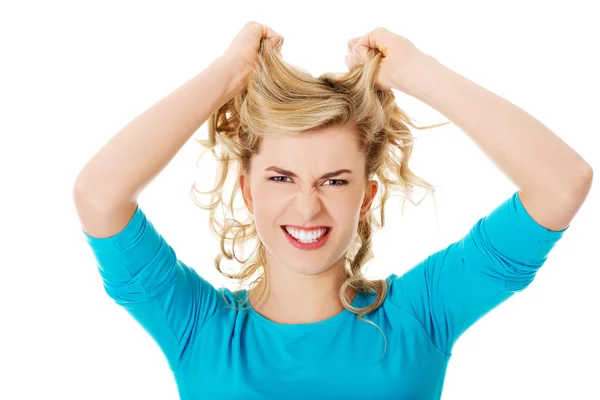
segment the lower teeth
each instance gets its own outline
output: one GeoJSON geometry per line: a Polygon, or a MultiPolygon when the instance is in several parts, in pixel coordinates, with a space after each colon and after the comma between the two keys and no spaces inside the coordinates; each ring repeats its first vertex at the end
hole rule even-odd
{"type": "Polygon", "coordinates": [[[320,239],[316,239],[311,241],[304,241],[297,239],[295,239],[302,243],[314,243],[318,241],[320,239]]]}
{"type": "Polygon", "coordinates": [[[323,236],[322,236],[318,238],[313,240],[302,240],[294,237],[295,240],[301,243],[307,244],[310,243],[314,243],[320,240],[323,236]]]}

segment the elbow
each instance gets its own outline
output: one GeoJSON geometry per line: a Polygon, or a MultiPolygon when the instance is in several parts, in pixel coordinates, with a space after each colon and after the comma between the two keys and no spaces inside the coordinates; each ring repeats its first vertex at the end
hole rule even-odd
{"type": "Polygon", "coordinates": [[[573,188],[569,192],[570,200],[579,204],[583,204],[589,193],[591,189],[593,178],[593,170],[591,166],[586,162],[584,162],[584,166],[580,170],[579,174],[577,176],[574,180],[573,184],[573,188]]]}

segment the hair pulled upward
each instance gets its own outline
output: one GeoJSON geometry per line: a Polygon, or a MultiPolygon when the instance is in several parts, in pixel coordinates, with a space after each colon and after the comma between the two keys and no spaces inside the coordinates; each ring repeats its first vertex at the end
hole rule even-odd
{"type": "Polygon", "coordinates": [[[239,174],[250,169],[250,158],[258,152],[262,137],[268,135],[300,135],[304,132],[332,126],[352,125],[357,127],[359,145],[365,156],[366,180],[377,178],[379,182],[380,205],[372,208],[358,224],[357,235],[346,256],[345,281],[340,290],[341,301],[345,308],[362,318],[379,307],[385,299],[387,288],[385,280],[367,280],[360,270],[372,256],[372,238],[375,230],[383,228],[385,223],[384,206],[392,191],[398,191],[403,195],[402,210],[407,199],[416,205],[411,196],[415,187],[425,188],[427,194],[435,190],[432,185],[414,174],[408,166],[415,138],[409,128],[428,129],[445,125],[450,122],[421,127],[415,125],[410,117],[397,106],[393,92],[378,90],[375,85],[375,77],[382,54],[374,48],[370,50],[368,62],[348,73],[326,73],[317,78],[304,71],[284,62],[268,40],[262,40],[257,61],[250,74],[246,90],[230,100],[208,118],[208,140],[195,140],[212,153],[218,162],[219,168],[214,188],[207,192],[198,191],[194,183],[191,192],[211,195],[210,204],[202,204],[193,199],[198,206],[209,211],[210,230],[220,239],[221,252],[215,257],[215,266],[220,273],[243,284],[254,278],[251,284],[255,284],[264,279],[267,288],[265,247],[258,237],[255,225],[246,209],[244,220],[236,219],[234,204],[239,188],[239,174]],[[345,292],[349,286],[359,292],[378,295],[373,303],[365,308],[353,308],[345,292]],[[234,272],[222,271],[221,262],[223,257],[239,262],[241,268],[234,272]],[[240,258],[239,253],[244,245],[253,242],[254,246],[248,257],[240,258]],[[225,184],[231,172],[233,183],[232,192],[224,193],[225,184]],[[376,208],[380,208],[378,221],[375,214],[376,208]],[[221,218],[217,214],[218,207],[222,209],[221,218]]]}

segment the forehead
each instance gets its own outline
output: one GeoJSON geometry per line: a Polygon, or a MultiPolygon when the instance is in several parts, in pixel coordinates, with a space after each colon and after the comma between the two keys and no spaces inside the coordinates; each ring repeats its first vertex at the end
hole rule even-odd
{"type": "Polygon", "coordinates": [[[254,157],[258,163],[278,162],[295,165],[319,160],[323,161],[328,160],[333,163],[354,163],[362,160],[362,155],[358,147],[357,134],[357,128],[350,126],[336,126],[305,132],[295,135],[267,136],[263,137],[258,154],[254,157]]]}

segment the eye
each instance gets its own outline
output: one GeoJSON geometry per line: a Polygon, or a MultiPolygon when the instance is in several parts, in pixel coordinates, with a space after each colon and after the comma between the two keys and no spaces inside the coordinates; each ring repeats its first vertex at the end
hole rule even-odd
{"type": "Polygon", "coordinates": [[[273,176],[275,177],[271,177],[270,176],[269,181],[281,182],[285,182],[282,180],[277,179],[279,178],[287,179],[290,177],[284,176],[273,176]]]}
{"type": "Polygon", "coordinates": [[[338,184],[331,184],[325,186],[343,186],[348,184],[348,181],[339,179],[331,179],[324,182],[338,182],[338,184]]]}
{"type": "MultiPolygon", "coordinates": [[[[324,184],[324,186],[343,186],[348,184],[348,181],[339,179],[330,179],[325,181],[325,183],[330,182],[335,182],[328,184],[324,184]]],[[[291,179],[290,177],[284,176],[274,176],[267,179],[270,181],[285,183],[285,179],[291,179]]]]}

